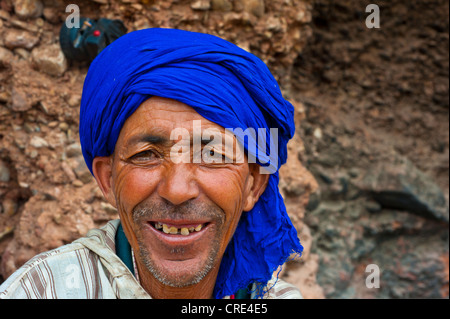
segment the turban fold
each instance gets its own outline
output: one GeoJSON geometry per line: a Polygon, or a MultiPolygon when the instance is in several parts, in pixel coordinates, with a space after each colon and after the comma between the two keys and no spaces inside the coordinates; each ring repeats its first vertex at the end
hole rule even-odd
{"type": "Polygon", "coordinates": [[[256,139],[250,135],[236,137],[246,149],[256,158],[256,162],[267,167],[271,173],[266,189],[251,211],[243,213],[235,233],[228,246],[222,260],[214,292],[215,299],[232,294],[254,282],[265,284],[271,277],[273,272],[293,253],[301,254],[303,249],[288,215],[278,187],[279,178],[278,169],[287,159],[287,143],[294,133],[293,106],[283,98],[279,86],[267,67],[259,58],[229,42],[212,35],[172,29],[151,28],[132,32],[121,37],[105,48],[92,63],[85,79],[81,103],[79,132],[83,155],[91,173],[93,159],[98,156],[107,156],[112,154],[121,129],[128,117],[146,100],[152,96],[164,97],[180,101],[194,108],[201,116],[226,128],[256,129],[265,128],[267,134],[266,139],[256,139]],[[277,128],[277,135],[270,134],[270,128],[277,128]],[[276,146],[276,157],[270,152],[276,146]]]}

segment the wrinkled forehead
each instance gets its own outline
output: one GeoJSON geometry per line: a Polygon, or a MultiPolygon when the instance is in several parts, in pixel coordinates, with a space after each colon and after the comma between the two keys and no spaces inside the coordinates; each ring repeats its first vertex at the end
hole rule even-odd
{"type": "Polygon", "coordinates": [[[205,118],[201,115],[193,108],[186,104],[176,100],[154,96],[143,102],[136,110],[125,122],[120,132],[119,139],[132,135],[143,133],[152,133],[164,136],[170,136],[181,130],[194,134],[196,130],[201,129],[201,131],[210,130],[225,133],[225,129],[220,125],[205,118]]]}
{"type": "Polygon", "coordinates": [[[143,102],[130,117],[126,120],[121,130],[126,132],[142,128],[158,130],[167,129],[169,132],[177,128],[185,128],[191,131],[192,127],[193,121],[197,123],[201,122],[202,127],[207,128],[214,128],[223,131],[223,127],[205,118],[201,115],[193,108],[186,104],[173,99],[158,97],[154,96],[143,102]]]}
{"type": "Polygon", "coordinates": [[[186,104],[176,100],[154,96],[148,99],[140,105],[132,115],[125,121],[118,138],[116,145],[125,146],[132,145],[141,142],[156,143],[168,145],[179,142],[183,139],[191,142],[197,140],[203,143],[229,144],[236,147],[238,143],[235,135],[218,124],[205,118],[201,115],[193,108],[186,104]]]}

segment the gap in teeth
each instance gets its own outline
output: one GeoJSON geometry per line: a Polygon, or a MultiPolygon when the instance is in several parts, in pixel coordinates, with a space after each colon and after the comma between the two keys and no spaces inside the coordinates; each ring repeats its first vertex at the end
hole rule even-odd
{"type": "Polygon", "coordinates": [[[179,234],[184,235],[186,236],[195,231],[199,231],[203,228],[204,224],[200,224],[195,227],[191,227],[187,228],[183,227],[181,228],[177,228],[173,226],[169,226],[165,224],[158,222],[157,221],[154,225],[155,228],[162,231],[167,234],[179,234]]]}

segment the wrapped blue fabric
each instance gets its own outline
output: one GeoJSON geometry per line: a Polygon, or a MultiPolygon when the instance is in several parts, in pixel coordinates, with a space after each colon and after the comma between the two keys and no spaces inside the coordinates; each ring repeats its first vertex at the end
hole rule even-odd
{"type": "Polygon", "coordinates": [[[273,272],[293,253],[300,254],[303,250],[296,231],[287,215],[285,206],[278,188],[279,177],[278,169],[287,159],[287,143],[294,133],[293,106],[283,98],[279,87],[266,65],[254,55],[221,38],[205,34],[179,30],[154,28],[131,32],[118,39],[104,49],[91,64],[85,80],[81,102],[79,131],[83,155],[87,165],[92,173],[92,162],[95,156],[107,156],[113,153],[118,136],[125,121],[143,102],[152,96],[157,96],[174,99],[193,107],[203,117],[226,128],[255,128],[266,128],[267,138],[262,146],[259,140],[237,136],[246,150],[271,172],[267,188],[251,211],[243,213],[236,231],[223,257],[214,292],[215,299],[231,294],[255,281],[264,284],[271,278],[273,272]],[[277,128],[277,141],[270,133],[270,128],[277,128]],[[275,156],[270,151],[277,147],[275,156]]]}

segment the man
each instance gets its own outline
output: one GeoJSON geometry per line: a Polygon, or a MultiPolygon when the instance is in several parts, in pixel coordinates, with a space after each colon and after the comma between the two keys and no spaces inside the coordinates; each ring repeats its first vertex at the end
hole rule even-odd
{"type": "Polygon", "coordinates": [[[80,115],[80,138],[85,160],[108,202],[118,209],[120,220],[112,221],[99,230],[93,230],[84,238],[33,258],[9,278],[0,288],[0,298],[301,298],[296,288],[277,278],[277,269],[293,254],[301,254],[302,250],[296,231],[289,219],[278,186],[278,168],[286,162],[288,140],[294,135],[293,106],[282,97],[279,87],[264,63],[253,55],[224,40],[210,35],[170,29],[149,29],[128,33],[104,49],[91,65],[84,84],[80,115]]]}

